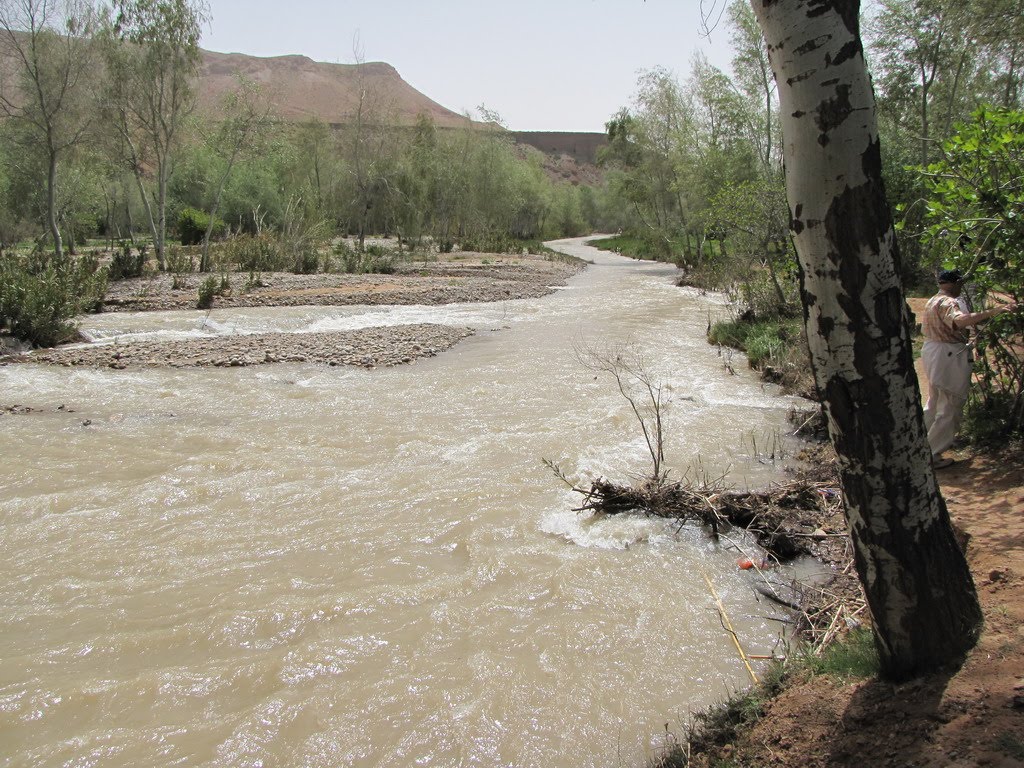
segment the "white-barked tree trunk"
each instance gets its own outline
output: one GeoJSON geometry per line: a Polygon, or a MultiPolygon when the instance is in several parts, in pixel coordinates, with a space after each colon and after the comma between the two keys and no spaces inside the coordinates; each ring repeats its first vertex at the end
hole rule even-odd
{"type": "Polygon", "coordinates": [[[839,459],[846,512],[854,547],[856,565],[872,612],[884,675],[902,679],[957,661],[976,643],[981,624],[980,609],[966,561],[957,543],[931,467],[911,349],[909,318],[898,273],[898,254],[890,210],[884,193],[874,97],[859,34],[859,0],[751,0],[766,40],[780,95],[787,188],[793,234],[799,258],[803,307],[813,371],[839,459]]]}

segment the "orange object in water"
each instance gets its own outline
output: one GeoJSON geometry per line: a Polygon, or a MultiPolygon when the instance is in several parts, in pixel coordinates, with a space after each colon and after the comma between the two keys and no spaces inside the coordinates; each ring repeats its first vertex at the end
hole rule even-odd
{"type": "Polygon", "coordinates": [[[744,558],[737,561],[737,564],[740,569],[746,570],[750,569],[754,567],[754,563],[749,559],[744,558]]]}

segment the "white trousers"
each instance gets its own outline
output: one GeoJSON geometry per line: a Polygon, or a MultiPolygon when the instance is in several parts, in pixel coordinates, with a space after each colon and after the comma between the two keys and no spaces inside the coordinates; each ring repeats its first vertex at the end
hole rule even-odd
{"type": "Polygon", "coordinates": [[[933,454],[940,454],[951,446],[960,428],[963,410],[967,397],[972,369],[969,351],[965,345],[926,341],[922,350],[922,358],[929,383],[929,396],[924,411],[924,419],[929,443],[933,454]]]}

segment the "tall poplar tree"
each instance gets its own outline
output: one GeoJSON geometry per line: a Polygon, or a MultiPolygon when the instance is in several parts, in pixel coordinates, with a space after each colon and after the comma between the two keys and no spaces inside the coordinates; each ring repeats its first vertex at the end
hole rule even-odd
{"type": "Polygon", "coordinates": [[[751,0],[764,34],[779,90],[791,228],[798,253],[805,322],[816,384],[824,402],[831,439],[838,455],[846,515],[852,537],[857,570],[871,608],[883,674],[903,679],[958,660],[976,643],[983,619],[965,557],[958,547],[932,468],[923,424],[920,393],[913,367],[908,313],[901,289],[896,241],[882,180],[874,97],[863,54],[859,23],[860,0],[751,0]]]}

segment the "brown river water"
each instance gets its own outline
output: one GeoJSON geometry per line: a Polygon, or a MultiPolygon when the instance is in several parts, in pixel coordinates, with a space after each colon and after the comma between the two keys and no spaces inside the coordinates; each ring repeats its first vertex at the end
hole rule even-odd
{"type": "Polygon", "coordinates": [[[673,286],[674,268],[602,254],[574,239],[556,247],[597,262],[565,287],[542,299],[435,307],[309,307],[213,312],[175,312],[88,317],[82,326],[91,336],[189,337],[211,332],[312,331],[419,322],[472,326],[478,333],[442,355],[410,365],[378,370],[287,364],[235,368],[114,371],[23,365],[0,367],[0,405],[22,404],[34,412],[0,416],[3,467],[0,484],[0,764],[12,766],[637,766],[688,713],[750,682],[703,577],[711,579],[748,654],[770,654],[781,634],[776,609],[756,599],[751,574],[736,568],[737,552],[712,544],[701,529],[635,516],[597,519],[572,512],[579,500],[540,462],[549,457],[576,479],[602,474],[622,481],[647,469],[646,447],[628,405],[610,380],[582,368],[573,350],[629,341],[674,395],[667,412],[666,462],[678,478],[694,465],[739,487],[765,485],[782,471],[759,453],[785,433],[792,401],[763,386],[739,359],[733,376],[703,336],[709,319],[728,315],[724,301],[673,286]]]}

